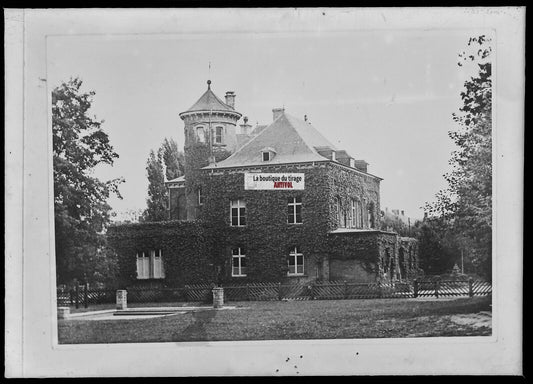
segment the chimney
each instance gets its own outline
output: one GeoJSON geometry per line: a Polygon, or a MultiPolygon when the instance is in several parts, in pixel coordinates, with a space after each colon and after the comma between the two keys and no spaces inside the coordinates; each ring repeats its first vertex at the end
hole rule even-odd
{"type": "Polygon", "coordinates": [[[308,119],[307,115],[304,115],[304,121],[307,122],[308,120],[308,119]]]}
{"type": "Polygon", "coordinates": [[[248,123],[248,117],[246,116],[243,118],[244,122],[244,123],[240,125],[241,129],[241,134],[244,134],[248,135],[250,132],[251,125],[249,124],[248,123]]]}
{"type": "Polygon", "coordinates": [[[225,97],[225,103],[232,108],[235,109],[235,93],[232,91],[227,91],[225,97]]]}
{"type": "Polygon", "coordinates": [[[284,113],[285,109],[283,108],[275,108],[272,110],[273,114],[273,120],[275,120],[284,113]]]}

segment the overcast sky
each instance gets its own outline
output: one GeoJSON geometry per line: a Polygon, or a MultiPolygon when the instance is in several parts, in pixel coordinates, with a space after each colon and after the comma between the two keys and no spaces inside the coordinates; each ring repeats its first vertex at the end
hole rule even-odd
{"type": "Polygon", "coordinates": [[[305,113],[313,125],[340,149],[344,149],[357,159],[365,159],[369,164],[369,172],[384,179],[381,183],[381,208],[404,210],[410,217],[421,218],[424,212],[419,208],[445,186],[442,176],[449,168],[448,163],[453,145],[446,132],[455,128],[452,117],[460,105],[460,93],[469,73],[457,64],[457,54],[465,48],[469,37],[477,35],[473,30],[435,31],[427,30],[403,30],[303,33],[254,33],[171,35],[49,36],[47,46],[48,86],[53,87],[72,76],[78,76],[84,80],[84,90],[94,90],[96,94],[92,112],[105,122],[103,127],[120,157],[113,167],[98,168],[96,175],[104,179],[123,176],[127,182],[120,187],[124,200],[110,199],[111,206],[118,212],[144,208],[147,195],[146,160],[150,150],[159,147],[164,137],[173,137],[183,149],[183,124],[178,114],[191,106],[207,89],[206,80],[211,78],[213,91],[222,99],[228,89],[236,92],[236,110],[249,117],[250,124],[266,124],[272,121],[272,108],[284,106],[287,113],[302,119],[305,113]]]}

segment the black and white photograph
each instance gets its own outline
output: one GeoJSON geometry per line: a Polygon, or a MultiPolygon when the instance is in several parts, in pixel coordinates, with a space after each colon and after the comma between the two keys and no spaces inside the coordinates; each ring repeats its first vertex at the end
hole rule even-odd
{"type": "Polygon", "coordinates": [[[521,374],[523,122],[525,8],[473,8],[351,8],[6,10],[8,60],[6,69],[6,105],[20,108],[6,116],[6,216],[13,224],[6,232],[6,377],[187,376],[281,376],[382,374],[521,374]]]}

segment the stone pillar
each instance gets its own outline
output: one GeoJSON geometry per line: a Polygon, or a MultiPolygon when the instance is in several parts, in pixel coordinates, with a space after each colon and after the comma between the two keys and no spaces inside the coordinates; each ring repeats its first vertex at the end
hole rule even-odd
{"type": "Polygon", "coordinates": [[[222,308],[224,303],[224,291],[222,287],[216,287],[212,289],[213,297],[213,307],[216,308],[222,308]]]}
{"type": "Polygon", "coordinates": [[[58,307],[57,309],[58,319],[68,319],[70,315],[70,308],[68,307],[58,307]]]}
{"type": "Polygon", "coordinates": [[[123,309],[127,309],[127,291],[125,290],[117,290],[116,293],[116,309],[123,310],[123,309]]]}

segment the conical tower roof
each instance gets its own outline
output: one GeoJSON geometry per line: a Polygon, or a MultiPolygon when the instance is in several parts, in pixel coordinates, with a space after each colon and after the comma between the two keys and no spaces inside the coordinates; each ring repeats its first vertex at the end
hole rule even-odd
{"type": "Polygon", "coordinates": [[[195,112],[200,111],[227,111],[236,112],[233,108],[225,103],[214,94],[210,87],[211,81],[207,80],[208,88],[206,92],[186,111],[181,113],[195,112]]]}

